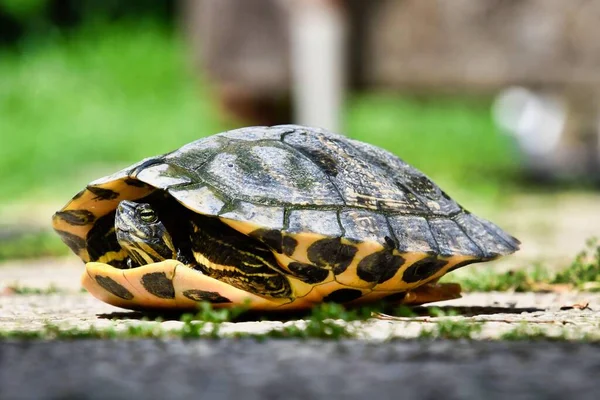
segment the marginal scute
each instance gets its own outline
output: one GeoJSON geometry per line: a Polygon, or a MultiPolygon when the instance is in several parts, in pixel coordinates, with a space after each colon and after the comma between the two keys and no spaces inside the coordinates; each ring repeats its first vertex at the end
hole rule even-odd
{"type": "Polygon", "coordinates": [[[329,271],[315,266],[310,264],[297,262],[292,262],[288,264],[288,268],[292,273],[296,277],[305,283],[314,284],[320,283],[324,281],[329,275],[329,271]]]}
{"type": "Polygon", "coordinates": [[[246,221],[250,221],[254,224],[267,228],[280,229],[283,227],[284,211],[283,207],[273,207],[251,204],[253,203],[239,202],[235,208],[235,209],[220,215],[220,217],[244,222],[246,221]]]}
{"type": "Polygon", "coordinates": [[[363,280],[367,282],[384,283],[393,277],[404,263],[406,261],[401,256],[392,254],[390,250],[386,249],[381,251],[370,254],[363,258],[359,263],[357,267],[357,275],[363,280]]]}
{"type": "Polygon", "coordinates": [[[99,286],[103,287],[107,291],[115,296],[125,300],[132,300],[134,297],[132,293],[127,289],[123,286],[111,278],[107,276],[96,275],[95,279],[99,286]]]}
{"type": "Polygon", "coordinates": [[[405,253],[415,252],[426,253],[437,253],[439,250],[431,232],[430,226],[425,218],[418,216],[389,216],[388,220],[398,242],[398,251],[405,253]]]}
{"type": "Polygon", "coordinates": [[[501,240],[513,251],[509,252],[511,253],[515,251],[519,248],[520,241],[505,232],[500,228],[496,225],[486,220],[475,215],[471,214],[474,218],[478,221],[490,232],[494,234],[497,238],[501,240]]]}
{"type": "Polygon", "coordinates": [[[188,184],[192,181],[187,172],[182,168],[167,164],[159,163],[145,168],[138,172],[136,177],[137,179],[157,188],[163,189],[177,185],[188,184]]]}
{"type": "Polygon", "coordinates": [[[148,273],[142,276],[141,281],[142,286],[151,294],[157,297],[165,299],[175,299],[175,291],[172,280],[168,278],[164,272],[151,272],[153,273],[148,273]]]}
{"type": "Polygon", "coordinates": [[[202,183],[200,184],[193,184],[182,186],[173,187],[168,190],[171,195],[185,206],[193,211],[203,214],[210,215],[217,215],[222,209],[225,204],[224,201],[215,195],[214,190],[213,190],[202,183]]]}
{"type": "Polygon", "coordinates": [[[471,214],[461,213],[454,218],[455,221],[484,252],[484,258],[494,258],[498,256],[512,253],[515,249],[503,240],[498,238],[491,230],[486,228],[475,216],[471,214]]]}
{"type": "Polygon", "coordinates": [[[435,274],[449,262],[439,259],[434,256],[430,256],[415,262],[411,265],[403,272],[402,279],[404,282],[411,283],[415,283],[425,279],[429,278],[435,274]]]}
{"type": "Polygon", "coordinates": [[[362,296],[362,291],[355,289],[343,288],[332,292],[323,298],[323,302],[346,303],[357,299],[362,296]]]}
{"type": "Polygon", "coordinates": [[[384,238],[393,235],[389,231],[385,215],[380,214],[372,211],[355,209],[353,210],[340,211],[340,220],[345,232],[345,238],[358,241],[368,241],[377,242],[383,245],[387,244],[384,238]]]}
{"type": "Polygon", "coordinates": [[[482,251],[465,233],[454,221],[444,218],[435,218],[429,220],[432,234],[438,246],[440,255],[446,256],[450,256],[458,254],[470,256],[478,258],[484,258],[485,255],[482,251]]]}
{"type": "Polygon", "coordinates": [[[183,295],[189,299],[194,301],[201,302],[207,302],[215,304],[231,303],[231,300],[221,295],[217,292],[207,291],[196,289],[191,289],[183,291],[183,295]]]}
{"type": "Polygon", "coordinates": [[[357,247],[342,243],[341,242],[340,238],[333,238],[319,240],[309,246],[307,253],[309,260],[315,265],[320,268],[332,270],[335,275],[338,275],[344,272],[348,267],[352,261],[357,251],[357,247]]]}
{"type": "Polygon", "coordinates": [[[78,226],[91,224],[95,221],[95,217],[93,213],[87,210],[68,210],[56,212],[55,215],[70,224],[78,226]]]}
{"type": "Polygon", "coordinates": [[[332,210],[292,210],[289,214],[289,219],[287,231],[291,233],[298,233],[311,232],[332,237],[338,237],[342,235],[342,231],[338,221],[337,212],[332,210]]]}

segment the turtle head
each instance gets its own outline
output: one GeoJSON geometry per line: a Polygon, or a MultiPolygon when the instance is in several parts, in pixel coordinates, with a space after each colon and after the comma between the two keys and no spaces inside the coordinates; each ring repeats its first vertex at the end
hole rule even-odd
{"type": "Polygon", "coordinates": [[[128,254],[132,263],[139,265],[144,265],[169,259],[176,259],[177,253],[173,241],[163,222],[160,221],[159,216],[155,209],[149,203],[138,203],[124,200],[120,202],[117,208],[115,218],[115,230],[118,243],[128,254]]]}

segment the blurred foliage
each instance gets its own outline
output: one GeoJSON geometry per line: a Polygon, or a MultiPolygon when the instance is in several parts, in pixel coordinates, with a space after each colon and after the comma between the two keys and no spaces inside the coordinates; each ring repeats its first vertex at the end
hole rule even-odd
{"type": "Polygon", "coordinates": [[[386,148],[429,175],[441,186],[448,185],[452,188],[460,187],[480,193],[484,192],[502,195],[510,190],[509,183],[513,181],[519,164],[516,151],[510,138],[499,133],[494,124],[490,111],[491,99],[483,98],[454,97],[435,95],[414,97],[386,94],[357,95],[350,103],[347,119],[348,134],[352,137],[386,148]]]}
{"type": "Polygon", "coordinates": [[[560,292],[569,289],[575,289],[595,292],[600,291],[600,240],[594,237],[587,240],[584,249],[578,253],[570,265],[557,272],[552,271],[543,265],[536,264],[531,268],[512,270],[500,272],[487,268],[480,269],[472,268],[460,269],[449,273],[441,278],[441,282],[454,282],[459,283],[465,292],[516,291],[516,292],[537,291],[545,292],[550,291],[560,292]]]}
{"type": "Polygon", "coordinates": [[[129,1],[111,0],[0,0],[0,42],[7,44],[13,44],[25,41],[51,38],[59,34],[66,33],[72,28],[76,28],[92,23],[111,23],[115,21],[126,19],[144,19],[151,18],[165,25],[171,25],[175,19],[175,7],[178,2],[167,0],[135,0],[129,1]]]}
{"type": "MultiPolygon", "coordinates": [[[[101,7],[96,1],[63,2],[83,15],[94,14],[95,7],[101,8],[96,17],[68,34],[28,40],[15,47],[0,49],[0,76],[7,77],[0,86],[0,129],[3,135],[3,144],[0,148],[0,179],[5,190],[0,192],[0,202],[44,196],[67,199],[89,181],[146,157],[167,152],[195,139],[233,127],[233,122],[227,125],[219,116],[207,85],[187,64],[187,53],[181,36],[164,23],[164,17],[112,20],[112,13],[128,16],[145,2],[104,2],[101,7]]],[[[425,98],[379,94],[358,94],[349,100],[346,117],[346,132],[349,136],[384,147],[421,169],[447,189],[459,188],[501,195],[507,191],[516,164],[509,139],[496,132],[489,111],[489,99],[470,99],[433,96],[425,98]]],[[[0,0],[4,13],[10,8],[12,15],[44,15],[56,0],[22,2],[0,0]]],[[[153,12],[167,7],[160,1],[153,12]]]]}
{"type": "Polygon", "coordinates": [[[573,284],[580,289],[595,291],[600,291],[600,239],[593,237],[588,240],[585,247],[576,257],[569,267],[557,274],[554,279],[554,283],[573,284]]]}
{"type": "Polygon", "coordinates": [[[151,155],[163,153],[198,138],[225,129],[218,122],[210,99],[187,69],[183,43],[160,25],[150,22],[114,25],[109,28],[87,27],[74,37],[57,39],[53,45],[42,45],[24,52],[6,50],[0,54],[0,76],[11,76],[0,85],[0,129],[3,134],[3,144],[0,148],[0,179],[3,183],[0,200],[28,194],[35,188],[47,187],[64,197],[98,175],[97,171],[114,172],[115,168],[151,155]]]}
{"type": "Polygon", "coordinates": [[[54,232],[45,231],[39,232],[25,232],[8,237],[0,236],[0,262],[6,260],[17,259],[64,256],[70,253],[69,249],[58,237],[54,232]]]}

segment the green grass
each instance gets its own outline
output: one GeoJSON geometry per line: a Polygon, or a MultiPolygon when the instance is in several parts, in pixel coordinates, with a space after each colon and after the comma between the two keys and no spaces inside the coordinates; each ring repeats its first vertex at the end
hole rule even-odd
{"type": "Polygon", "coordinates": [[[600,239],[591,237],[586,243],[584,248],[575,258],[572,263],[559,272],[552,272],[542,265],[535,265],[531,268],[515,270],[500,273],[491,269],[467,270],[453,272],[446,275],[442,278],[442,282],[455,282],[461,284],[463,291],[469,292],[510,291],[522,292],[535,291],[538,287],[547,288],[540,284],[549,285],[567,284],[578,290],[600,291],[600,239]]]}
{"type": "Polygon", "coordinates": [[[583,334],[580,330],[569,330],[563,327],[557,332],[552,333],[545,330],[538,326],[532,325],[525,323],[520,323],[512,329],[501,335],[500,339],[506,341],[553,341],[557,342],[574,341],[593,343],[600,343],[600,336],[597,331],[593,333],[584,332],[583,334]]]}
{"type": "Polygon", "coordinates": [[[63,256],[69,254],[69,249],[60,239],[56,233],[49,231],[43,231],[39,232],[27,232],[9,237],[2,238],[0,241],[0,261],[15,259],[19,259],[63,256]]]}
{"type": "Polygon", "coordinates": [[[136,24],[116,25],[109,28],[91,28],[69,38],[57,38],[51,43],[28,43],[18,51],[1,50],[0,55],[0,75],[4,77],[0,90],[0,123],[3,143],[0,147],[0,181],[3,189],[0,193],[0,200],[6,201],[41,191],[50,196],[67,199],[89,180],[99,177],[98,173],[113,172],[117,168],[145,157],[166,152],[195,139],[224,129],[218,121],[211,100],[187,67],[183,43],[180,38],[165,31],[157,24],[140,22],[136,24]]]}
{"type": "MultiPolygon", "coordinates": [[[[449,339],[453,340],[466,339],[475,339],[477,335],[482,331],[483,324],[480,322],[474,322],[467,320],[460,320],[449,318],[442,318],[439,320],[434,322],[432,327],[430,328],[424,326],[419,333],[419,339],[449,339]]],[[[433,307],[429,311],[433,317],[455,317],[459,315],[454,311],[444,312],[438,308],[433,307]]]]}
{"type": "Polygon", "coordinates": [[[347,122],[348,134],[353,137],[386,148],[429,175],[442,186],[448,189],[451,195],[453,191],[470,191],[495,197],[505,197],[508,192],[514,189],[509,180],[517,170],[518,161],[509,137],[500,134],[495,127],[490,112],[491,100],[487,98],[471,98],[434,95],[422,98],[404,97],[393,94],[356,95],[349,104],[347,122]]]}
{"type": "MultiPolygon", "coordinates": [[[[39,330],[26,330],[0,331],[0,339],[40,339],[44,340],[57,339],[67,340],[78,339],[126,339],[149,338],[219,339],[227,336],[222,331],[223,324],[234,320],[247,309],[240,307],[229,309],[213,309],[209,303],[200,303],[198,314],[185,314],[180,317],[183,325],[180,329],[166,330],[156,323],[150,323],[144,319],[140,324],[130,325],[123,329],[107,328],[62,328],[54,324],[49,323],[39,330]]],[[[339,304],[327,303],[316,306],[307,317],[303,324],[286,325],[281,329],[275,329],[263,334],[253,334],[237,333],[231,336],[237,338],[254,338],[260,340],[268,338],[296,338],[307,339],[311,338],[330,339],[353,338],[357,328],[352,322],[365,320],[371,317],[374,307],[365,307],[355,310],[348,310],[339,304]]],[[[160,318],[153,322],[163,322],[160,318]]]]}
{"type": "Polygon", "coordinates": [[[66,291],[53,285],[51,285],[45,288],[40,288],[24,286],[16,284],[7,287],[7,288],[11,295],[49,295],[63,293],[66,291]]]}
{"type": "MultiPolygon", "coordinates": [[[[92,27],[65,38],[57,36],[46,42],[25,42],[19,51],[0,50],[0,73],[4,80],[0,88],[0,123],[3,141],[0,151],[0,203],[33,195],[66,200],[89,181],[145,157],[166,152],[188,142],[233,126],[233,122],[227,126],[217,115],[216,108],[205,81],[194,75],[188,65],[186,49],[180,36],[169,32],[158,24],[143,21],[92,27]]],[[[348,103],[346,118],[347,133],[353,137],[385,147],[423,170],[434,178],[453,187],[498,195],[500,188],[506,190],[504,177],[514,171],[514,159],[507,138],[497,134],[490,117],[489,100],[434,97],[418,99],[394,95],[353,95],[348,103]]]]}

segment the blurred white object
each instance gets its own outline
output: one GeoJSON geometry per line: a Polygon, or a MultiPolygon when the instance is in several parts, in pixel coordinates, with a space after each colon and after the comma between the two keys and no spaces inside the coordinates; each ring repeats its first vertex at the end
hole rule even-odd
{"type": "Polygon", "coordinates": [[[306,125],[325,128],[340,133],[341,117],[344,98],[346,49],[347,26],[344,9],[338,2],[330,0],[287,0],[290,6],[291,18],[290,32],[293,104],[296,123],[306,125]]]}
{"type": "Polygon", "coordinates": [[[522,87],[510,87],[502,91],[497,97],[493,105],[493,114],[496,124],[503,130],[515,138],[523,155],[528,172],[541,179],[582,179],[587,181],[600,183],[600,120],[599,93],[594,85],[547,88],[538,91],[522,87]]]}
{"type": "Polygon", "coordinates": [[[565,126],[567,111],[564,103],[554,97],[539,94],[522,87],[510,87],[499,94],[493,105],[493,113],[496,123],[505,131],[515,136],[520,146],[525,153],[531,156],[546,156],[557,151],[565,126]]]}

